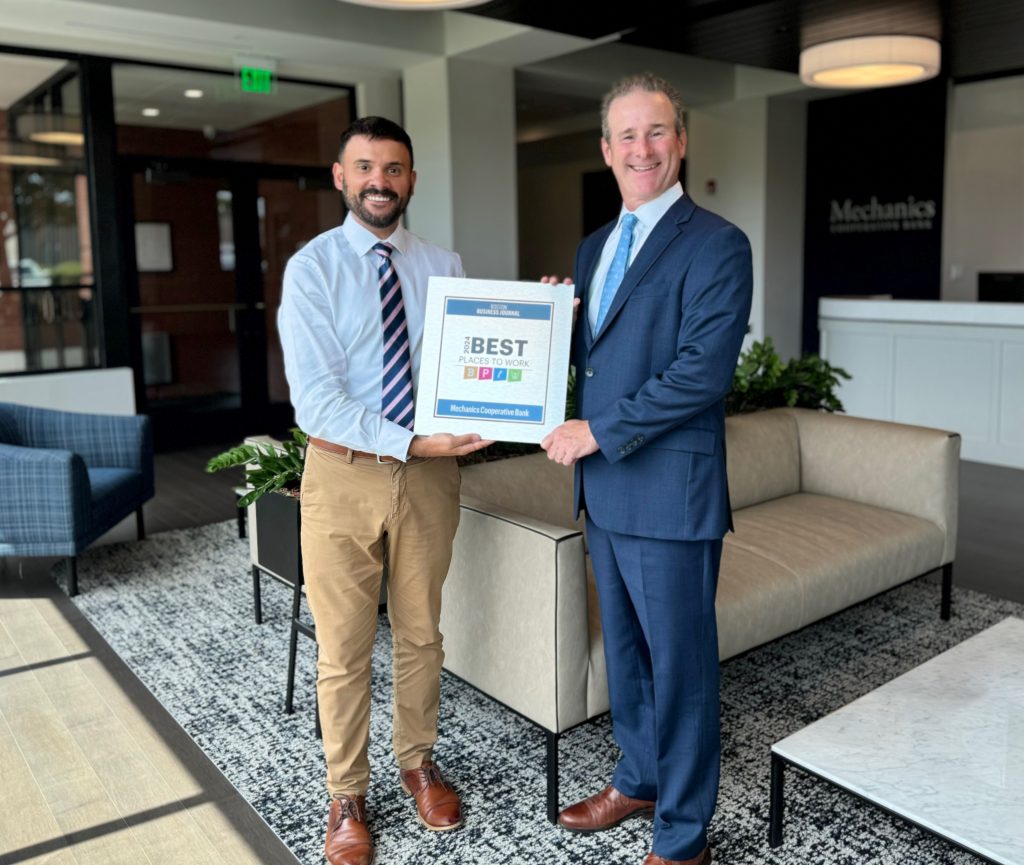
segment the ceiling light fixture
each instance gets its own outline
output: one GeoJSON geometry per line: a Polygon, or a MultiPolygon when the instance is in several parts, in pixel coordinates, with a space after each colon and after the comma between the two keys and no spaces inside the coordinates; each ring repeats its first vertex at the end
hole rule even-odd
{"type": "Polygon", "coordinates": [[[184,97],[192,99],[198,99],[204,97],[204,91],[200,89],[191,88],[184,91],[184,97]]]}
{"type": "Polygon", "coordinates": [[[80,115],[29,113],[19,115],[16,119],[16,126],[19,137],[43,144],[71,146],[80,146],[84,144],[80,115]]]}
{"type": "Polygon", "coordinates": [[[941,47],[938,41],[926,37],[885,35],[856,37],[822,43],[803,49],[800,56],[800,78],[806,85],[823,88],[865,88],[895,86],[919,82],[935,77],[941,67],[941,47]]]}
{"type": "Polygon", "coordinates": [[[490,0],[344,0],[359,5],[395,10],[412,10],[425,11],[450,10],[482,5],[490,0]]]}
{"type": "Polygon", "coordinates": [[[62,164],[62,152],[58,148],[32,142],[9,140],[0,140],[0,164],[21,167],[56,167],[62,164]]]}
{"type": "Polygon", "coordinates": [[[142,109],[142,114],[144,117],[153,118],[160,116],[160,110],[155,107],[147,107],[142,109]]]}

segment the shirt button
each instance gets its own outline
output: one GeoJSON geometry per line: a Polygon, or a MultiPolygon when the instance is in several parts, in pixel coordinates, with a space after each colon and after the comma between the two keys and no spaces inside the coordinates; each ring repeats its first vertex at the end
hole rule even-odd
{"type": "Polygon", "coordinates": [[[590,367],[589,367],[585,369],[585,376],[588,377],[593,377],[594,375],[594,369],[590,367]]]}

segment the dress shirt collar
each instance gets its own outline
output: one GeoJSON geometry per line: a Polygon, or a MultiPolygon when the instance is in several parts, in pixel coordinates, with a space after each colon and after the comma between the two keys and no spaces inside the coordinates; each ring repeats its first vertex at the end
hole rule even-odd
{"type": "MultiPolygon", "coordinates": [[[[660,220],[671,207],[684,194],[680,183],[676,182],[655,199],[644,203],[632,211],[645,232],[649,232],[660,220]]],[[[619,218],[619,226],[623,216],[629,212],[623,203],[619,218]]]]}
{"type": "Polygon", "coordinates": [[[404,254],[408,247],[408,234],[400,222],[392,233],[387,239],[381,239],[374,234],[349,213],[345,218],[342,228],[345,237],[356,253],[360,256],[368,255],[376,243],[383,242],[389,243],[399,252],[404,254]]]}

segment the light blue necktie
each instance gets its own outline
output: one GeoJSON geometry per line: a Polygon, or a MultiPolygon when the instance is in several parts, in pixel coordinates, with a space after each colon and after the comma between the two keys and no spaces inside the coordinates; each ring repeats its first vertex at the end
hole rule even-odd
{"type": "Polygon", "coordinates": [[[634,214],[628,213],[623,216],[621,221],[620,236],[615,253],[604,282],[594,329],[595,334],[599,332],[608,311],[627,270],[633,237],[633,230],[638,220],[634,214]]]}

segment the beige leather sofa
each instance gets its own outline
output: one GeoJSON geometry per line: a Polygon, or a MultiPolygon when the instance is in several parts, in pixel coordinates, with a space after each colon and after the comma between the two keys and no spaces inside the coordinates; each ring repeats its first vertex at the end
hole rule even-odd
{"type": "MultiPolygon", "coordinates": [[[[725,539],[717,599],[720,657],[725,660],[913,578],[943,567],[942,616],[948,618],[957,525],[959,436],[941,431],[804,410],[778,409],[727,420],[728,475],[736,531],[725,539]]],[[[445,588],[442,617],[447,669],[543,729],[547,736],[548,818],[554,820],[558,809],[558,736],[609,709],[598,607],[581,525],[571,519],[572,472],[539,454],[463,468],[461,523],[445,588]]]]}

